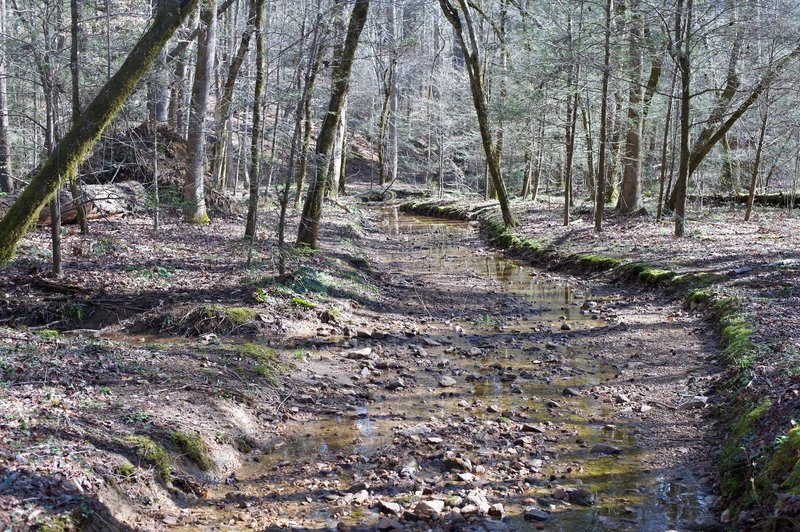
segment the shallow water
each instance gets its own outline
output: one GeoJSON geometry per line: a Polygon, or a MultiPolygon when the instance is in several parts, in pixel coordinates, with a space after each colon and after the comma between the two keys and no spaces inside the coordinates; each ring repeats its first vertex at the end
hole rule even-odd
{"type": "MultiPolygon", "coordinates": [[[[610,408],[589,395],[563,397],[565,387],[586,389],[616,375],[616,368],[598,362],[587,349],[573,349],[560,340],[560,327],[565,320],[572,326],[571,335],[604,327],[606,323],[579,311],[584,299],[565,286],[536,275],[536,270],[507,259],[498,253],[479,251],[458,242],[476,230],[468,223],[405,215],[383,210],[382,228],[389,236],[407,242],[408,253],[399,258],[401,275],[411,279],[432,275],[450,275],[462,281],[461,300],[454,296],[452,324],[462,327],[462,334],[437,326],[421,332],[425,338],[456,348],[483,347],[484,354],[477,357],[448,357],[451,369],[479,377],[467,386],[458,386],[451,395],[438,390],[434,374],[419,371],[415,393],[387,393],[384,399],[345,413],[300,422],[257,463],[249,463],[236,474],[240,482],[256,492],[267,472],[288,464],[324,462],[355,454],[368,457],[393,444],[397,426],[411,427],[430,420],[469,416],[477,423],[496,419],[505,412],[524,412],[533,423],[553,423],[571,437],[552,442],[552,450],[558,457],[548,461],[541,471],[560,476],[568,466],[579,463],[582,470],[572,473],[565,485],[580,485],[598,495],[598,505],[588,508],[572,506],[556,509],[544,526],[546,530],[635,530],[658,531],[690,528],[706,512],[700,487],[650,472],[646,467],[647,450],[637,447],[634,429],[621,422],[609,426],[610,408]],[[504,305],[464,319],[459,309],[479,294],[469,290],[469,279],[495,280],[504,305]],[[623,448],[621,456],[592,457],[587,450],[600,441],[623,448]],[[531,377],[504,383],[502,371],[530,372],[531,377]],[[484,407],[466,410],[458,403],[480,401],[484,407]],[[559,359],[555,371],[542,371],[553,357],[559,359]],[[544,406],[549,399],[561,405],[556,409],[544,406]],[[497,412],[489,413],[486,405],[497,405],[497,412]]],[[[344,518],[333,514],[325,501],[310,499],[302,505],[286,504],[284,517],[314,518],[331,527],[344,518]]],[[[511,496],[503,503],[509,518],[492,526],[507,529],[531,529],[533,525],[522,520],[522,497],[511,496]]],[[[540,482],[523,497],[547,496],[553,490],[540,482]]],[[[346,486],[352,472],[344,470],[336,478],[346,486]]],[[[286,496],[292,494],[292,486],[281,487],[286,496]]],[[[222,486],[216,496],[223,497],[226,488],[222,486]]],[[[358,511],[349,520],[358,522],[358,511]]]]}

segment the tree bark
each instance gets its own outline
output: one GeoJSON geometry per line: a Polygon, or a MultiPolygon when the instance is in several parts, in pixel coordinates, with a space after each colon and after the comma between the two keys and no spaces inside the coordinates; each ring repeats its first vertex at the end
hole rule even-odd
{"type": "Polygon", "coordinates": [[[370,4],[370,0],[356,0],[352,10],[345,41],[341,56],[337,57],[332,76],[331,94],[327,112],[318,136],[315,154],[315,167],[314,176],[305,199],[296,245],[316,248],[322,212],[322,202],[325,190],[326,176],[324,171],[329,154],[334,141],[339,118],[349,89],[350,77],[356,49],[367,18],[370,4]]]}
{"type": "Polygon", "coordinates": [[[116,74],[112,76],[58,144],[54,151],[33,175],[28,185],[0,222],[0,264],[5,264],[12,258],[16,245],[36,219],[41,208],[52,198],[63,179],[75,174],[77,167],[84,159],[101,134],[121,108],[143,75],[148,71],[158,52],[183,21],[186,15],[196,4],[197,0],[164,0],[164,3],[150,27],[139,40],[116,74]]]}
{"type": "Polygon", "coordinates": [[[464,54],[465,64],[470,82],[472,97],[478,120],[487,166],[500,206],[504,222],[507,227],[517,226],[517,222],[511,211],[505,184],[503,180],[498,157],[493,141],[489,119],[487,101],[483,85],[477,40],[467,4],[467,0],[458,0],[460,10],[455,8],[449,0],[439,0],[440,5],[447,19],[453,27],[456,39],[464,54]]]}
{"type": "Polygon", "coordinates": [[[690,171],[690,147],[689,143],[690,125],[690,104],[691,64],[690,47],[692,34],[693,0],[686,0],[686,11],[684,27],[681,31],[680,27],[682,16],[683,0],[678,0],[676,7],[676,40],[681,43],[677,52],[677,61],[681,79],[680,144],[679,172],[674,191],[676,202],[674,216],[675,229],[674,233],[676,237],[683,237],[685,233],[686,222],[685,217],[686,196],[690,171]]]}
{"type": "Polygon", "coordinates": [[[601,95],[600,137],[599,142],[598,171],[596,184],[595,199],[594,228],[597,233],[601,232],[605,205],[606,147],[608,120],[607,114],[608,108],[608,89],[610,74],[610,44],[612,0],[606,0],[605,9],[604,54],[601,95]]]}
{"type": "Polygon", "coordinates": [[[641,186],[641,147],[643,127],[643,121],[642,52],[641,48],[644,35],[642,15],[639,11],[639,0],[629,0],[628,10],[630,21],[628,25],[629,31],[630,88],[627,118],[628,124],[623,162],[623,173],[622,188],[617,207],[622,213],[634,213],[642,209],[641,186]]]}
{"type": "Polygon", "coordinates": [[[755,195],[764,142],[768,122],[769,100],[767,95],[765,101],[759,136],[756,148],[755,157],[748,194],[746,211],[744,219],[745,223],[750,221],[755,195]]]}
{"type": "Polygon", "coordinates": [[[265,75],[266,44],[264,35],[265,11],[265,2],[260,0],[257,2],[254,24],[257,33],[256,42],[256,73],[253,100],[251,144],[250,152],[249,191],[248,212],[244,238],[254,242],[256,237],[258,216],[258,196],[261,175],[262,143],[262,111],[265,75]]]}
{"type": "MultiPolygon", "coordinates": [[[[79,63],[80,41],[80,0],[70,0],[71,28],[70,65],[72,97],[72,114],[71,121],[74,123],[80,115],[81,111],[80,92],[80,76],[79,63]]],[[[76,175],[69,182],[72,199],[76,203],[77,216],[79,225],[82,234],[88,234],[88,223],[84,203],[79,192],[78,176],[76,175]]]]}
{"type": "Polygon", "coordinates": [[[256,30],[257,2],[263,2],[267,0],[250,0],[248,10],[248,19],[247,26],[242,34],[239,46],[229,65],[223,86],[222,94],[217,104],[216,114],[215,141],[212,151],[213,155],[212,162],[212,174],[217,185],[222,187],[222,179],[225,157],[225,153],[232,147],[225,147],[229,125],[234,90],[243,63],[247,55],[252,34],[256,30]]]}
{"type": "Polygon", "coordinates": [[[214,60],[216,51],[216,33],[217,19],[216,0],[206,0],[201,14],[202,30],[198,41],[195,77],[192,89],[192,101],[187,144],[187,165],[184,181],[184,218],[186,222],[198,224],[210,222],[206,209],[205,196],[205,149],[206,139],[205,128],[209,94],[212,81],[214,60]]]}
{"type": "Polygon", "coordinates": [[[5,0],[0,0],[0,191],[7,193],[13,192],[14,188],[14,182],[12,176],[9,136],[9,123],[8,108],[7,85],[6,77],[7,73],[6,26],[6,17],[7,17],[5,0]]]}

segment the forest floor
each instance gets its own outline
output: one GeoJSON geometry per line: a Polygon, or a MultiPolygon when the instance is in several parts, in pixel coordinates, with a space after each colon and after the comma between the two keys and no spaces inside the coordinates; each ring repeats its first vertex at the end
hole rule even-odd
{"type": "Polygon", "coordinates": [[[715,437],[707,421],[724,367],[716,358],[716,335],[703,324],[703,316],[646,289],[547,273],[506,259],[487,247],[472,224],[402,217],[394,210],[343,199],[340,206],[327,205],[321,251],[292,255],[288,281],[275,279],[274,207],[265,208],[262,234],[248,267],[242,215],[217,219],[208,227],[189,227],[170,215],[157,235],[141,216],[95,222],[88,237],[67,228],[65,278],[56,282],[46,276],[48,231],[41,228],[27,236],[14,263],[0,277],[2,313],[0,335],[0,523],[13,530],[51,526],[157,530],[174,528],[417,529],[621,529],[716,528],[719,515],[714,459],[715,437]]]}

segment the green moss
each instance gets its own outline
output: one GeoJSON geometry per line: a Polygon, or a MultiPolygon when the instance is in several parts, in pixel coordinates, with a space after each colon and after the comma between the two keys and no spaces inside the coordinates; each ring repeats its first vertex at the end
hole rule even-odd
{"type": "Polygon", "coordinates": [[[210,470],[214,465],[209,456],[207,446],[200,433],[196,432],[188,434],[176,431],[170,434],[170,440],[191,460],[198,465],[201,470],[206,471],[210,470]]]}
{"type": "Polygon", "coordinates": [[[673,272],[642,262],[635,262],[624,266],[623,271],[627,274],[641,282],[646,284],[655,286],[670,280],[676,276],[673,272]]]}
{"type": "Polygon", "coordinates": [[[41,338],[46,339],[53,339],[59,337],[60,335],[59,331],[50,329],[44,329],[37,331],[37,335],[41,338]]]}
{"type": "Polygon", "coordinates": [[[311,302],[304,298],[298,296],[291,299],[291,303],[297,306],[308,308],[316,308],[317,306],[315,303],[311,302]]]}
{"type": "Polygon", "coordinates": [[[169,458],[165,450],[157,443],[153,439],[146,435],[134,435],[126,438],[125,442],[132,447],[136,456],[147,463],[154,467],[157,472],[165,483],[169,483],[172,479],[171,468],[169,458]]]}
{"type": "Polygon", "coordinates": [[[670,282],[670,283],[677,288],[684,287],[691,287],[700,288],[710,286],[725,280],[729,277],[724,274],[705,272],[701,272],[697,273],[688,273],[676,275],[670,282]]]}
{"type": "Polygon", "coordinates": [[[271,362],[275,359],[276,353],[274,349],[266,345],[255,342],[245,342],[237,346],[237,350],[242,354],[252,357],[259,361],[266,362],[271,362]]]}
{"type": "Polygon", "coordinates": [[[686,296],[685,301],[688,306],[692,304],[707,304],[711,301],[713,297],[713,293],[707,290],[701,289],[694,289],[689,292],[686,296]]]}
{"type": "Polygon", "coordinates": [[[116,474],[126,478],[133,476],[135,469],[131,464],[125,463],[120,465],[116,469],[116,474]]]}
{"type": "Polygon", "coordinates": [[[794,427],[785,434],[777,439],[774,452],[761,473],[756,480],[756,488],[767,493],[775,493],[779,490],[800,496],[800,427],[794,427]]]}
{"type": "Polygon", "coordinates": [[[713,307],[718,316],[719,324],[721,328],[722,344],[726,355],[729,361],[739,366],[740,370],[747,370],[755,357],[756,351],[752,340],[753,328],[749,325],[746,315],[740,309],[737,301],[732,298],[720,298],[713,301],[713,307]]]}
{"type": "Polygon", "coordinates": [[[720,456],[721,485],[723,496],[734,501],[740,501],[744,498],[749,498],[748,480],[751,476],[751,454],[748,443],[751,438],[752,429],[757,420],[768,411],[771,405],[771,399],[764,399],[733,423],[730,430],[730,435],[722,449],[720,456]]]}
{"type": "Polygon", "coordinates": [[[582,266],[593,271],[603,271],[612,269],[618,267],[622,264],[622,260],[611,257],[602,255],[580,253],[569,256],[568,259],[577,262],[582,266]]]}
{"type": "Polygon", "coordinates": [[[243,325],[255,319],[258,315],[255,310],[245,307],[227,307],[220,305],[208,305],[205,310],[209,317],[216,315],[222,316],[233,325],[243,325]]]}

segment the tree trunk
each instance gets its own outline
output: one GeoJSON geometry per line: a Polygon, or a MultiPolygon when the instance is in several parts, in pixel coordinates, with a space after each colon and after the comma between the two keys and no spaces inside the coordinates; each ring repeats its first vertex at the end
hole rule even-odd
{"type": "Polygon", "coordinates": [[[158,52],[180,25],[188,12],[196,5],[197,0],[165,0],[151,26],[139,40],[116,74],[112,76],[58,144],[54,151],[33,175],[28,185],[0,222],[0,264],[6,263],[12,258],[16,245],[36,219],[40,210],[53,196],[63,180],[75,174],[77,167],[84,159],[101,134],[121,108],[143,75],[148,71],[158,52]]]}
{"type": "MultiPolygon", "coordinates": [[[[680,147],[679,172],[674,192],[676,199],[674,217],[676,237],[684,237],[686,223],[685,216],[686,196],[690,171],[690,148],[689,144],[690,124],[690,101],[691,63],[690,50],[693,10],[693,0],[686,0],[686,15],[683,31],[676,31],[676,37],[681,43],[677,57],[681,78],[680,147]]],[[[676,8],[676,27],[680,26],[682,15],[683,0],[678,0],[676,8]]]]}
{"type": "Polygon", "coordinates": [[[9,135],[9,124],[8,107],[7,84],[6,80],[7,70],[6,29],[6,5],[5,0],[0,0],[0,191],[10,193],[15,189],[12,174],[9,135]]]}
{"type": "Polygon", "coordinates": [[[747,205],[744,220],[745,222],[749,222],[751,216],[755,195],[763,148],[768,121],[769,100],[768,95],[765,98],[764,108],[755,155],[752,175],[748,193],[747,205]]]}
{"type": "Polygon", "coordinates": [[[673,73],[670,89],[667,110],[664,125],[664,131],[662,139],[660,167],[659,190],[657,205],[656,221],[661,221],[664,207],[664,201],[665,185],[667,169],[667,153],[671,123],[673,103],[672,99],[674,95],[677,77],[677,68],[673,73]]]}
{"type": "Polygon", "coordinates": [[[641,49],[644,30],[642,15],[639,11],[639,0],[629,0],[629,7],[628,12],[630,17],[629,32],[630,77],[631,75],[627,118],[628,124],[623,162],[623,173],[622,188],[617,207],[623,213],[634,213],[642,209],[641,186],[641,147],[643,127],[643,115],[642,106],[643,98],[642,75],[642,53],[641,49]]]}
{"type": "MultiPolygon", "coordinates": [[[[71,76],[72,114],[71,120],[73,124],[81,114],[80,91],[80,79],[79,62],[80,40],[80,4],[79,0],[70,0],[71,26],[70,69],[71,76]]],[[[78,221],[80,228],[82,234],[88,234],[88,222],[86,216],[85,208],[79,192],[78,176],[76,175],[69,182],[72,199],[76,205],[78,221]]]]}
{"type": "Polygon", "coordinates": [[[261,116],[264,96],[266,45],[263,29],[265,18],[265,1],[258,1],[255,15],[254,26],[257,32],[256,45],[256,72],[253,101],[249,181],[249,195],[247,219],[244,237],[252,242],[256,239],[258,216],[258,196],[261,175],[262,141],[262,120],[261,116]]]}
{"type": "Polygon", "coordinates": [[[298,164],[296,183],[295,208],[299,208],[302,195],[302,190],[308,171],[308,158],[310,151],[313,126],[312,108],[313,92],[321,61],[322,53],[320,46],[317,46],[313,56],[309,59],[312,63],[311,70],[309,71],[304,92],[303,111],[303,137],[297,164],[298,164]]]}
{"type": "Polygon", "coordinates": [[[217,19],[216,0],[205,0],[201,18],[202,28],[197,45],[197,61],[195,71],[195,77],[192,89],[192,101],[187,144],[187,165],[184,182],[184,220],[190,223],[201,224],[210,222],[206,209],[205,196],[205,149],[206,139],[205,128],[210,88],[213,81],[213,67],[216,50],[216,31],[217,19]]]}
{"type": "Polygon", "coordinates": [[[610,74],[610,45],[611,23],[612,0],[606,0],[605,9],[604,52],[604,65],[602,77],[600,129],[598,165],[598,175],[596,183],[594,220],[595,232],[601,232],[605,205],[606,147],[608,120],[607,114],[608,108],[608,89],[610,74]]]}
{"type": "Polygon", "coordinates": [[[257,8],[256,3],[267,0],[250,0],[248,10],[248,20],[247,25],[242,34],[239,46],[229,65],[223,86],[222,94],[217,103],[215,129],[215,141],[212,150],[212,174],[217,185],[221,187],[222,183],[225,155],[232,147],[224,148],[227,142],[231,108],[235,86],[243,63],[247,55],[252,34],[256,31],[255,20],[257,8]]]}
{"type": "Polygon", "coordinates": [[[315,167],[314,176],[305,199],[297,240],[299,246],[317,247],[322,210],[322,204],[325,188],[326,177],[324,172],[325,164],[334,141],[340,114],[349,90],[350,75],[359,38],[366,22],[370,3],[369,0],[356,0],[352,10],[342,54],[336,59],[332,77],[331,94],[327,112],[318,136],[315,154],[315,167]]]}
{"type": "Polygon", "coordinates": [[[490,176],[499,202],[504,222],[507,227],[517,226],[517,222],[511,211],[508,198],[492,136],[489,120],[486,96],[483,86],[480,61],[477,42],[467,0],[457,0],[461,9],[456,9],[449,0],[438,0],[446,17],[453,28],[457,40],[465,56],[465,64],[467,69],[473,101],[478,120],[482,143],[490,176]],[[467,38],[471,44],[467,47],[467,38]],[[462,23],[462,14],[464,18],[462,23]],[[465,29],[467,34],[465,38],[465,29]]]}

